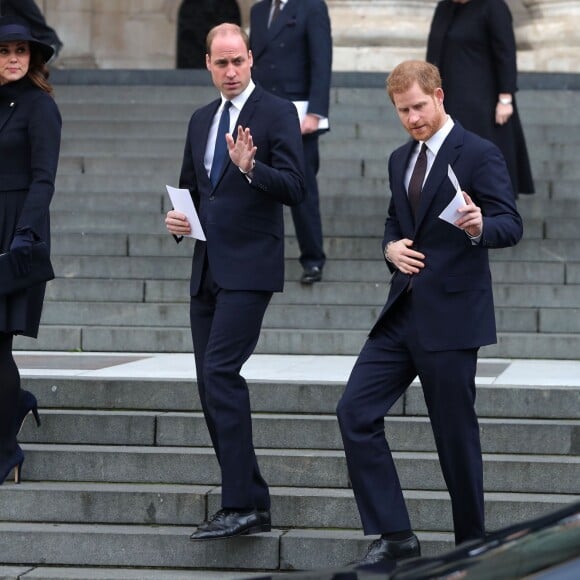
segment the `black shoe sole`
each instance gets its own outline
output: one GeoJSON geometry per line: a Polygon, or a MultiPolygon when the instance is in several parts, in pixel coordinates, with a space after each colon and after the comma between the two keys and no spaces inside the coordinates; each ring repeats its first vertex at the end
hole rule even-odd
{"type": "Polygon", "coordinates": [[[271,531],[271,524],[261,524],[235,533],[224,535],[209,537],[195,537],[195,531],[190,537],[190,541],[202,541],[219,540],[231,538],[243,535],[251,535],[271,531]]]}

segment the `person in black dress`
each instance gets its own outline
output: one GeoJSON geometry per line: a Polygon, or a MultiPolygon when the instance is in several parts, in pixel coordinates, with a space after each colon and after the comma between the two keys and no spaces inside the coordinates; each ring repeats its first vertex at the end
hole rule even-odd
{"type": "Polygon", "coordinates": [[[213,27],[225,22],[241,25],[241,15],[237,0],[182,0],[178,14],[177,45],[177,69],[206,69],[206,38],[208,33],[213,27]]]}
{"type": "Polygon", "coordinates": [[[495,143],[500,149],[505,157],[515,193],[530,194],[535,192],[525,140],[517,108],[515,95],[517,88],[516,47],[510,10],[504,0],[442,0],[436,6],[428,38],[427,60],[438,67],[441,73],[447,112],[467,129],[495,143]]]}
{"type": "MultiPolygon", "coordinates": [[[[24,22],[7,17],[0,19],[0,253],[9,252],[15,274],[26,275],[31,269],[31,245],[38,239],[50,244],[49,205],[53,194],[60,147],[61,117],[52,95],[45,63],[53,56],[54,50],[51,46],[37,40],[24,22]]],[[[33,394],[20,388],[20,376],[12,352],[14,334],[37,338],[45,290],[45,283],[7,295],[0,295],[0,485],[15,469],[15,481],[19,481],[24,455],[17,441],[17,435],[26,416],[32,411],[39,423],[36,400],[33,394]]]]}

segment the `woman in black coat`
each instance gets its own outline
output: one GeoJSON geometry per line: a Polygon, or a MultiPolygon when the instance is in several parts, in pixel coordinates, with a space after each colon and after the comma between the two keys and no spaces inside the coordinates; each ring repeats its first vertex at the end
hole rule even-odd
{"type": "Polygon", "coordinates": [[[534,193],[534,187],[526,145],[517,109],[515,97],[517,86],[516,48],[511,14],[505,0],[441,0],[435,10],[428,39],[427,60],[439,67],[442,78],[446,111],[466,128],[495,143],[501,150],[506,160],[515,193],[534,193]]]}
{"type": "MultiPolygon", "coordinates": [[[[0,253],[9,252],[15,274],[25,276],[31,269],[31,246],[36,241],[50,242],[49,205],[53,195],[60,145],[61,117],[53,98],[45,63],[54,54],[54,48],[33,38],[25,23],[9,18],[0,18],[0,253]]],[[[12,352],[13,337],[18,334],[36,338],[38,331],[46,285],[40,284],[18,292],[0,296],[0,485],[15,468],[15,480],[19,481],[24,455],[17,442],[17,435],[26,415],[32,411],[39,422],[35,396],[20,388],[20,377],[12,352]]]]}

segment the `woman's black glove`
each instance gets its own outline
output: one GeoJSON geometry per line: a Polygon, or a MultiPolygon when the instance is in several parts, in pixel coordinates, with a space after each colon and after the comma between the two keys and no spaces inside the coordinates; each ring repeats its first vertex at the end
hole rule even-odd
{"type": "Polygon", "coordinates": [[[19,231],[16,232],[10,247],[10,254],[13,266],[15,271],[19,277],[24,277],[29,274],[31,267],[31,262],[32,246],[35,241],[35,237],[33,233],[30,229],[19,231]]]}

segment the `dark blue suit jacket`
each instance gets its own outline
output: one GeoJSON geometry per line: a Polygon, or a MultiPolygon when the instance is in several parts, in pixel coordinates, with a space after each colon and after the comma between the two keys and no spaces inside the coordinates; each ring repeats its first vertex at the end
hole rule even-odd
{"type": "MultiPolygon", "coordinates": [[[[514,246],[522,237],[523,229],[503,156],[495,145],[463,129],[458,122],[453,128],[439,151],[423,188],[416,224],[414,222],[404,183],[405,172],[416,141],[412,141],[393,152],[389,161],[389,178],[392,195],[385,227],[383,251],[389,241],[407,238],[414,240],[414,247],[425,254],[424,267],[413,279],[413,306],[421,340],[425,349],[433,351],[473,348],[496,342],[496,333],[491,274],[489,266],[488,249],[514,246]],[[455,191],[448,177],[448,164],[452,167],[462,188],[483,211],[483,235],[479,245],[473,245],[466,233],[437,217],[453,198],[455,191]]],[[[393,274],[389,296],[380,318],[386,316],[393,303],[406,290],[410,278],[387,262],[393,274]]]]}
{"type": "Polygon", "coordinates": [[[197,295],[206,256],[214,279],[220,287],[231,290],[282,291],[284,278],[284,236],[283,205],[296,205],[304,199],[302,142],[296,109],[290,102],[269,94],[257,85],[239,114],[238,125],[249,127],[257,150],[251,184],[227,156],[220,179],[213,188],[204,165],[204,157],[210,126],[220,103],[220,98],[193,113],[189,125],[180,179],[180,187],[190,189],[207,241],[197,241],[194,251],[191,282],[191,295],[197,295]]]}
{"type": "Polygon", "coordinates": [[[267,28],[271,4],[270,0],[263,0],[252,6],[250,18],[250,41],[254,62],[252,75],[254,80],[269,92],[290,100],[309,100],[309,112],[328,118],[332,55],[332,42],[329,17],[326,3],[322,0],[289,0],[277,19],[267,28]]]}

